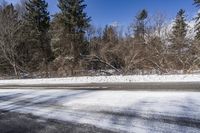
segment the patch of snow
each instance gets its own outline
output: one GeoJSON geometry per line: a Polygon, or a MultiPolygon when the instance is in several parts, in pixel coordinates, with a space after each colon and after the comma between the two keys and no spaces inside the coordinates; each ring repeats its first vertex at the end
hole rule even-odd
{"type": "Polygon", "coordinates": [[[200,132],[199,128],[191,125],[196,121],[199,122],[200,118],[200,93],[196,92],[151,92],[143,91],[139,92],[129,91],[91,91],[83,90],[79,91],[69,90],[37,90],[39,91],[31,90],[0,90],[0,109],[17,112],[26,113],[31,113],[38,116],[72,122],[94,125],[101,128],[112,130],[118,132],[134,132],[147,133],[176,132],[178,133],[187,132],[193,133],[200,132]],[[182,117],[185,121],[185,126],[181,121],[182,117]],[[17,94],[23,94],[20,96],[17,94]]]}
{"type": "Polygon", "coordinates": [[[200,75],[196,74],[192,74],[190,75],[143,75],[125,76],[98,76],[90,77],[92,76],[78,77],[59,78],[41,79],[33,79],[15,80],[0,80],[0,85],[48,85],[73,84],[82,84],[101,83],[146,83],[151,82],[149,83],[158,82],[200,82],[200,75]]]}

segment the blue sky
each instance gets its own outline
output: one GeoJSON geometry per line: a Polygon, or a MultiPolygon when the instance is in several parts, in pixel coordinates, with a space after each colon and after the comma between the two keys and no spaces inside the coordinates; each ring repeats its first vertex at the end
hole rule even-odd
{"type": "MultiPolygon", "coordinates": [[[[97,26],[102,26],[106,24],[110,24],[114,22],[118,22],[120,25],[125,26],[129,25],[133,20],[135,15],[142,9],[147,9],[150,13],[152,15],[157,12],[161,12],[167,15],[168,18],[171,19],[175,17],[178,10],[182,8],[185,9],[188,17],[189,18],[194,15],[197,10],[192,4],[193,4],[193,0],[85,0],[86,4],[88,5],[86,11],[88,15],[92,17],[92,24],[96,25],[97,26]]],[[[57,0],[46,0],[49,4],[49,9],[51,13],[52,14],[56,12],[58,12],[57,4],[57,0]]],[[[6,0],[10,2],[15,2],[20,0],[6,0]]]]}

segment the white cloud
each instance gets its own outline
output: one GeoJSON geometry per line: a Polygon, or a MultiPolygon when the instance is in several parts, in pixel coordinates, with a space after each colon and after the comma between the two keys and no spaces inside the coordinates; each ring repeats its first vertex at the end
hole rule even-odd
{"type": "Polygon", "coordinates": [[[190,20],[192,21],[188,21],[187,23],[189,27],[188,26],[188,30],[187,37],[190,38],[194,38],[196,33],[195,32],[195,25],[196,21],[194,20],[190,20]]]}
{"type": "MultiPolygon", "coordinates": [[[[188,31],[186,37],[191,39],[194,38],[196,33],[195,32],[195,22],[196,24],[195,20],[190,20],[189,22],[189,20],[185,22],[188,24],[188,28],[187,29],[188,31]]],[[[167,38],[166,33],[169,34],[170,34],[170,33],[172,30],[172,28],[174,24],[174,20],[171,21],[167,24],[164,26],[163,27],[161,31],[162,31],[162,35],[161,33],[162,38],[167,38]]]]}
{"type": "Polygon", "coordinates": [[[120,23],[116,21],[115,21],[111,23],[110,26],[117,27],[121,26],[120,25],[120,23]]]}

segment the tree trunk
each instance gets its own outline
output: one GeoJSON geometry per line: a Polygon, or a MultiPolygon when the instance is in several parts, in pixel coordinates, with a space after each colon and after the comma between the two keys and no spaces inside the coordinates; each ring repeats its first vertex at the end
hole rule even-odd
{"type": "Polygon", "coordinates": [[[15,76],[19,79],[20,78],[18,73],[17,70],[15,62],[13,66],[13,67],[15,74],[15,76]]]}

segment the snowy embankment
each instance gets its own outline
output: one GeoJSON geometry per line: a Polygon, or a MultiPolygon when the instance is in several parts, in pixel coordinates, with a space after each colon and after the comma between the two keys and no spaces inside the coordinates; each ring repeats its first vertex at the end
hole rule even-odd
{"type": "Polygon", "coordinates": [[[82,77],[77,77],[59,78],[41,79],[32,79],[14,80],[0,80],[0,85],[55,85],[80,84],[84,84],[103,83],[161,83],[165,82],[164,83],[170,82],[169,83],[179,82],[177,83],[186,82],[200,82],[200,75],[195,75],[189,74],[191,75],[141,75],[123,76],[98,76],[86,77],[88,76],[82,77]]]}

